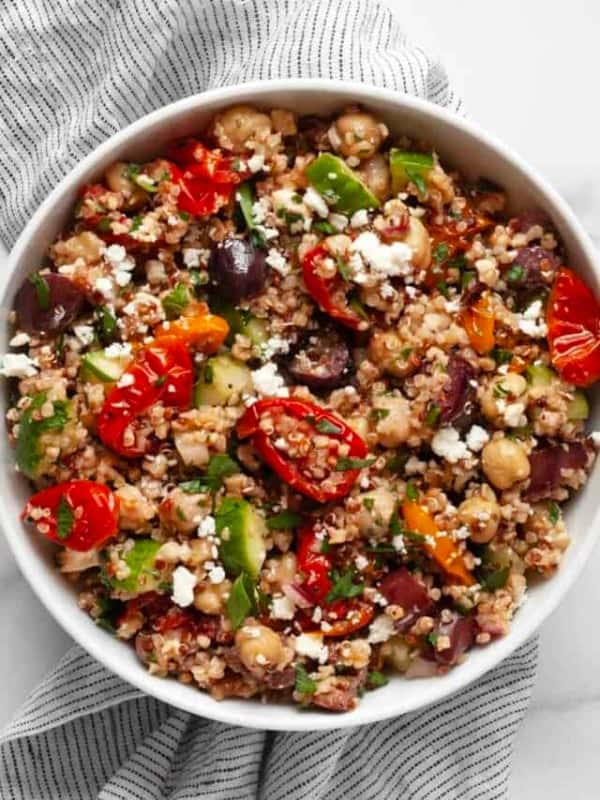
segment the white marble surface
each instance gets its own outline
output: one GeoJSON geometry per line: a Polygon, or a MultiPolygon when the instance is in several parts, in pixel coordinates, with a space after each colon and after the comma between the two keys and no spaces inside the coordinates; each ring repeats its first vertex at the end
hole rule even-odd
{"type": "MultiPolygon", "coordinates": [[[[464,97],[471,116],[506,141],[542,171],[571,204],[594,238],[600,243],[600,123],[596,78],[600,71],[600,2],[581,0],[560,3],[543,0],[504,0],[503,4],[469,0],[453,3],[446,0],[388,0],[415,39],[440,55],[464,97]]],[[[600,739],[600,642],[595,612],[600,601],[600,548],[596,550],[576,587],[542,630],[539,674],[532,705],[516,743],[510,800],[558,800],[568,796],[574,800],[591,800],[599,796],[597,762],[600,739]]],[[[1,639],[11,647],[2,672],[3,691],[0,695],[0,727],[8,720],[35,684],[67,649],[71,642],[46,613],[19,574],[4,541],[0,537],[0,585],[3,589],[0,610],[1,639]]]]}

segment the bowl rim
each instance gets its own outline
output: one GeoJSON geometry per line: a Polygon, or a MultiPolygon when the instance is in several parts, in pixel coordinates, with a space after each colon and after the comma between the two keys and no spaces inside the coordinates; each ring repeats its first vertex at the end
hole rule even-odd
{"type": "MultiPolygon", "coordinates": [[[[22,573],[42,604],[66,632],[104,667],[144,693],[186,711],[225,723],[253,728],[289,731],[330,730],[372,723],[428,707],[454,695],[497,666],[528,640],[559,604],[577,579],[597,542],[600,531],[600,509],[596,509],[593,521],[594,534],[583,540],[570,559],[552,578],[555,589],[544,606],[525,620],[519,628],[480,651],[476,668],[468,669],[469,660],[434,685],[426,702],[404,700],[400,707],[390,703],[381,706],[360,704],[357,710],[340,715],[323,713],[299,714],[291,704],[286,718],[269,719],[269,705],[244,701],[248,706],[248,714],[240,718],[239,708],[229,705],[229,700],[217,701],[200,690],[194,690],[208,702],[174,699],[171,687],[175,681],[151,676],[140,663],[133,666],[126,661],[109,661],[103,651],[101,635],[83,635],[76,616],[82,613],[77,606],[67,610],[51,594],[45,594],[34,573],[48,569],[39,556],[32,558],[26,548],[22,530],[15,522],[0,514],[0,526],[22,573]]],[[[78,184],[82,175],[114,148],[125,144],[131,137],[158,122],[166,124],[173,115],[214,103],[224,107],[234,102],[254,102],[260,105],[262,95],[282,92],[340,95],[340,105],[348,94],[355,96],[357,101],[373,105],[379,100],[395,105],[398,109],[407,108],[478,139],[491,151],[512,163],[559,213],[576,236],[586,258],[593,267],[596,279],[600,276],[598,257],[591,240],[568,205],[546,180],[511,148],[475,123],[431,102],[371,84],[329,79],[287,78],[236,84],[195,94],[156,109],[109,137],[76,164],[63,178],[34,212],[9,253],[2,288],[2,303],[6,303],[8,283],[24,251],[58,198],[78,184]]]]}

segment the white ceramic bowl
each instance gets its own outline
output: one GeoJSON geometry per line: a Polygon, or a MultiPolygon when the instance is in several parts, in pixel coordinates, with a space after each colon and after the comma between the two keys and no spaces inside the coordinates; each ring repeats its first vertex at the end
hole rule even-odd
{"type": "MultiPolygon", "coordinates": [[[[100,176],[107,165],[118,159],[142,160],[160,153],[163,145],[175,138],[201,131],[216,111],[240,101],[266,107],[286,107],[300,113],[329,114],[352,102],[359,102],[382,118],[392,131],[431,140],[445,165],[455,166],[468,177],[486,176],[506,188],[514,211],[538,205],[549,214],[565,245],[569,262],[599,294],[600,266],[593,245],[565,202],[515,153],[470,122],[460,119],[432,104],[386,90],[360,84],[310,80],[286,80],[229,87],[190,97],[154,112],[118,133],[82,161],[56,188],[35,213],[10,254],[2,300],[3,320],[11,307],[14,295],[27,274],[37,267],[52,241],[69,219],[79,186],[100,176]]],[[[569,508],[566,517],[573,540],[560,569],[553,578],[532,588],[528,599],[515,618],[510,635],[482,649],[474,649],[463,664],[442,677],[409,681],[394,677],[386,687],[365,695],[356,710],[339,716],[322,712],[301,713],[290,705],[268,705],[252,701],[229,700],[218,702],[203,692],[172,680],[150,677],[131,647],[98,628],[77,606],[75,593],[51,563],[53,547],[21,524],[18,517],[30,490],[14,470],[14,456],[4,431],[0,475],[1,525],[22,571],[43,604],[70,635],[106,667],[149,694],[189,712],[233,724],[280,730],[313,730],[357,725],[377,721],[432,704],[463,688],[502,661],[524,642],[556,607],[576,579],[593,546],[598,523],[597,499],[600,495],[600,470],[596,468],[588,483],[569,508]]],[[[0,352],[6,352],[9,333],[7,325],[0,326],[0,352]]],[[[590,427],[598,427],[599,404],[595,402],[590,427]]]]}

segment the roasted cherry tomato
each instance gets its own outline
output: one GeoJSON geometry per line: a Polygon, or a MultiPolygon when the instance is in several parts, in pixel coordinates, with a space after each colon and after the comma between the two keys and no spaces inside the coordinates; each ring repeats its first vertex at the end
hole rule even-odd
{"type": "Polygon", "coordinates": [[[369,624],[373,618],[374,614],[374,608],[371,604],[355,600],[345,601],[344,615],[337,613],[338,619],[330,624],[327,630],[323,631],[325,637],[344,638],[357,631],[369,624]]]}
{"type": "Polygon", "coordinates": [[[435,522],[427,508],[416,500],[405,499],[402,505],[402,512],[407,528],[425,537],[424,548],[450,578],[456,582],[466,585],[474,584],[475,580],[467,568],[462,555],[457,551],[455,542],[447,535],[439,531],[435,522]]]}
{"type": "Polygon", "coordinates": [[[147,433],[143,431],[139,417],[158,402],[171,407],[185,408],[190,405],[193,383],[193,365],[185,343],[172,336],[164,336],[139,350],[135,360],[106,398],[98,420],[98,435],[105,445],[128,459],[144,455],[151,448],[147,433]]]}
{"type": "Polygon", "coordinates": [[[560,268],[550,294],[547,313],[548,339],[552,363],[566,381],[577,386],[587,386],[600,378],[600,304],[588,286],[569,268],[560,268]]]}
{"type": "Polygon", "coordinates": [[[346,285],[341,276],[337,274],[331,278],[324,278],[319,275],[319,266],[325,258],[333,258],[324,245],[319,245],[304,255],[302,263],[304,283],[310,295],[323,311],[338,322],[354,330],[361,331],[369,328],[369,323],[349,304],[346,285]]]}
{"type": "Polygon", "coordinates": [[[314,601],[315,605],[320,605],[325,602],[326,597],[330,590],[332,585],[329,575],[331,568],[331,562],[327,555],[320,551],[321,543],[312,524],[307,524],[298,531],[297,546],[297,564],[299,572],[304,576],[302,587],[303,591],[314,601]]]}
{"type": "Polygon", "coordinates": [[[181,317],[174,321],[162,323],[155,331],[155,336],[159,339],[166,337],[174,337],[189,346],[208,354],[216,352],[223,343],[229,332],[229,325],[222,317],[209,313],[206,306],[200,307],[199,303],[198,313],[181,317]]]}
{"type": "Polygon", "coordinates": [[[330,412],[312,403],[301,400],[288,398],[269,398],[256,402],[248,408],[237,424],[237,433],[240,438],[252,437],[252,443],[265,462],[292,488],[317,501],[323,503],[343,497],[348,494],[361,469],[352,466],[352,459],[364,459],[368,452],[365,442],[342,420],[330,412]],[[285,447],[276,446],[274,442],[282,437],[266,433],[262,425],[269,416],[275,424],[278,417],[288,416],[298,421],[293,426],[295,442],[287,442],[285,447]],[[317,450],[311,444],[316,436],[327,436],[331,443],[326,452],[324,448],[317,450]],[[290,450],[303,449],[297,435],[304,434],[306,446],[300,455],[289,455],[290,450]],[[340,444],[345,444],[347,451],[342,457],[339,452],[340,444]],[[340,458],[350,459],[346,467],[340,458]]]}
{"type": "Polygon", "coordinates": [[[40,491],[30,498],[21,516],[34,522],[39,532],[49,539],[70,549],[78,551],[86,551],[99,548],[118,532],[118,521],[119,505],[118,498],[106,485],[87,480],[74,480],[61,483],[40,491]]]}
{"type": "Polygon", "coordinates": [[[467,332],[472,347],[478,354],[483,355],[492,350],[495,344],[495,320],[488,292],[484,292],[474,304],[464,309],[461,313],[461,322],[467,332]]]}
{"type": "Polygon", "coordinates": [[[104,195],[111,194],[110,190],[102,184],[90,184],[83,187],[80,194],[81,204],[77,213],[77,217],[86,228],[94,233],[108,244],[120,244],[130,250],[136,250],[144,247],[148,244],[127,233],[113,233],[112,227],[115,223],[121,228],[131,228],[133,224],[133,219],[120,212],[109,210],[102,202],[104,195]]]}
{"type": "Polygon", "coordinates": [[[170,168],[173,181],[179,184],[180,192],[177,203],[180,209],[195,216],[207,216],[215,213],[230,201],[236,186],[246,178],[248,172],[234,169],[235,158],[223,155],[219,149],[210,149],[195,139],[187,139],[172,145],[168,152],[168,157],[178,166],[170,168]]]}

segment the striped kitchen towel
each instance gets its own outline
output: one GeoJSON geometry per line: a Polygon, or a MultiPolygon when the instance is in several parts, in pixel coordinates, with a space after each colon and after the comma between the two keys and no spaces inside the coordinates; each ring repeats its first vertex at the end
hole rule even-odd
{"type": "MultiPolygon", "coordinates": [[[[30,698],[0,738],[0,799],[5,800],[148,800],[198,798],[205,800],[304,800],[368,798],[375,800],[492,800],[506,797],[510,761],[515,735],[530,698],[538,652],[533,641],[484,678],[459,695],[424,711],[360,728],[298,734],[243,729],[198,718],[147,697],[103,668],[79,648],[72,649],[30,698]]],[[[0,3],[0,238],[10,246],[37,205],[69,169],[108,136],[151,110],[188,94],[245,80],[284,77],[344,78],[380,85],[426,98],[460,113],[462,107],[441,66],[409,42],[387,7],[368,0],[55,0],[22,0],[0,3]]]]}

